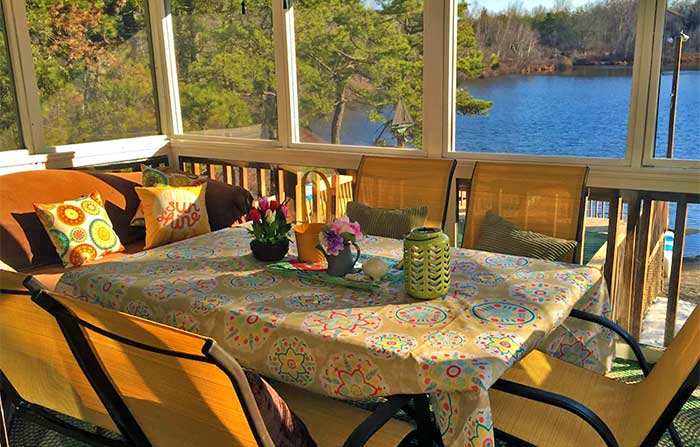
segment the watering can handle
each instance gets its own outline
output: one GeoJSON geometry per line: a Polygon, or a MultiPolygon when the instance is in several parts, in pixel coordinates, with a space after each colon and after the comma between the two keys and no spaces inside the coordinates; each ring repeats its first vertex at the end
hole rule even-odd
{"type": "MultiPolygon", "coordinates": [[[[318,175],[322,182],[325,184],[328,195],[328,203],[326,207],[326,222],[330,223],[332,219],[331,206],[331,202],[333,202],[331,195],[331,184],[327,176],[317,170],[313,170],[306,171],[301,179],[302,197],[298,200],[302,200],[301,204],[302,216],[299,220],[302,222],[306,222],[308,213],[305,192],[305,185],[311,175],[314,174],[318,175]]],[[[316,194],[321,194],[317,189],[316,194]]]]}
{"type": "Polygon", "coordinates": [[[357,254],[352,265],[354,269],[354,267],[358,260],[359,260],[361,253],[359,246],[355,242],[351,242],[351,243],[355,248],[357,250],[357,254]]]}

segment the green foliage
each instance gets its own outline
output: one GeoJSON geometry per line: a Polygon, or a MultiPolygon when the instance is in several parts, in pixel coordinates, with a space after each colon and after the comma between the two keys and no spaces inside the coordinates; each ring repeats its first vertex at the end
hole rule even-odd
{"type": "Polygon", "coordinates": [[[261,242],[274,244],[288,239],[291,228],[291,224],[287,223],[286,218],[280,210],[275,211],[267,210],[270,217],[266,220],[267,214],[258,208],[261,218],[257,221],[253,221],[252,227],[248,232],[257,240],[261,242]]]}
{"type": "Polygon", "coordinates": [[[26,5],[35,68],[40,94],[46,141],[50,145],[55,145],[156,134],[158,130],[145,12],[142,0],[27,0],[26,5]]]}

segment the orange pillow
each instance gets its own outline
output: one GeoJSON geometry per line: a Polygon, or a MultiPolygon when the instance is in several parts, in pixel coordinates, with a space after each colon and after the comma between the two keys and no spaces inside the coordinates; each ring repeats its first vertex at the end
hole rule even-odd
{"type": "Polygon", "coordinates": [[[125,250],[120,240],[116,233],[104,207],[103,200],[98,192],[93,192],[88,196],[53,204],[34,204],[35,210],[42,224],[49,235],[64,266],[69,267],[79,266],[88,261],[98,259],[108,254],[125,250]]]}
{"type": "Polygon", "coordinates": [[[140,198],[143,209],[146,229],[146,238],[145,249],[151,248],[211,232],[205,201],[207,183],[201,185],[185,187],[135,187],[136,192],[140,198]]]}

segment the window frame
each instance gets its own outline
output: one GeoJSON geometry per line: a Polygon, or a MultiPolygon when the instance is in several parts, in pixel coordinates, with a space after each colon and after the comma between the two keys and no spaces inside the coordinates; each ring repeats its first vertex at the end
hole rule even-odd
{"type": "Polygon", "coordinates": [[[658,112],[660,99],[660,85],[663,45],[664,41],[663,36],[668,0],[655,0],[653,21],[650,25],[654,31],[650,35],[655,36],[648,51],[650,71],[649,77],[648,100],[644,112],[646,117],[655,117],[647,121],[644,131],[644,147],[642,165],[652,167],[668,167],[700,169],[700,160],[655,158],[656,140],[658,124],[658,112]]]}
{"type": "Polygon", "coordinates": [[[48,146],[45,140],[39,90],[35,73],[25,1],[21,0],[0,0],[4,14],[7,44],[15,91],[20,130],[24,147],[14,151],[4,151],[0,162],[0,166],[7,167],[24,165],[31,166],[41,163],[58,167],[69,166],[77,167],[98,163],[116,162],[131,158],[147,156],[161,155],[168,150],[169,142],[164,126],[172,122],[170,116],[162,105],[170,104],[170,100],[162,90],[167,86],[159,78],[161,61],[157,50],[162,44],[163,40],[157,32],[158,27],[153,26],[153,7],[156,2],[144,0],[148,39],[151,56],[151,69],[156,119],[158,127],[156,134],[141,137],[108,139],[104,140],[54,146],[48,146]]]}
{"type": "MultiPolygon", "coordinates": [[[[557,156],[518,154],[510,154],[505,147],[502,152],[491,153],[456,151],[456,142],[454,137],[451,145],[443,148],[443,157],[467,161],[507,161],[529,163],[542,163],[597,166],[602,167],[621,167],[630,168],[634,166],[635,150],[635,137],[640,131],[636,119],[636,112],[639,108],[636,93],[641,83],[642,67],[643,63],[637,62],[637,52],[641,45],[645,45],[651,36],[643,32],[644,28],[643,18],[647,17],[644,9],[649,0],[639,0],[637,14],[635,48],[635,54],[630,92],[630,105],[627,120],[627,131],[624,157],[618,158],[567,156],[557,156]]],[[[456,39],[452,51],[456,59],[456,39]]],[[[456,113],[451,117],[456,123],[456,113]]],[[[450,68],[456,73],[456,65],[450,68]]],[[[456,26],[457,16],[454,20],[456,26]]],[[[456,100],[453,95],[452,102],[456,100]]]]}

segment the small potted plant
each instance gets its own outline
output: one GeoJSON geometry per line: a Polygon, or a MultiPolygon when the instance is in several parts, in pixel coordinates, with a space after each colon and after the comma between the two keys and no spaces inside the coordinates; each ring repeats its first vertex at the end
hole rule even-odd
{"type": "Polygon", "coordinates": [[[347,216],[342,216],[336,220],[323,226],[319,235],[319,239],[321,244],[317,246],[326,258],[328,265],[327,273],[331,276],[343,276],[353,271],[355,264],[359,258],[360,254],[360,248],[355,242],[363,237],[359,223],[355,222],[351,222],[347,216]],[[353,260],[352,254],[350,248],[351,245],[356,248],[357,254],[353,260]]]}
{"type": "Polygon", "coordinates": [[[259,198],[257,207],[252,208],[248,215],[249,219],[253,222],[252,227],[249,231],[254,238],[250,243],[250,247],[255,258],[262,261],[277,261],[283,258],[287,254],[289,247],[289,233],[292,226],[287,222],[288,210],[286,204],[274,200],[269,202],[263,198],[259,198]]]}

